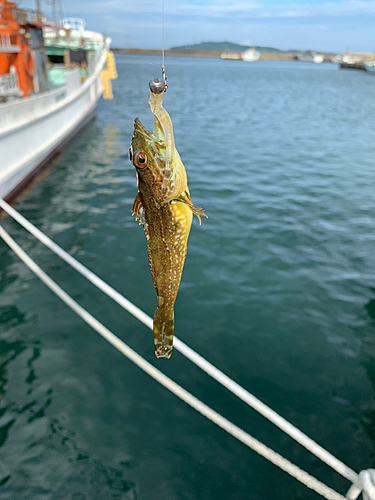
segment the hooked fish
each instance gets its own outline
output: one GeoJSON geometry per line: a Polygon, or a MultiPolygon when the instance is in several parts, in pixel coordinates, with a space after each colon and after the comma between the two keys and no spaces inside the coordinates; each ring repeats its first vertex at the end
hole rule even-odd
{"type": "Polygon", "coordinates": [[[135,169],[138,188],[138,192],[132,207],[132,213],[143,226],[147,240],[149,266],[157,297],[157,306],[153,322],[154,344],[156,358],[162,357],[169,358],[172,353],[174,328],[174,306],[181,279],[187,248],[187,243],[194,213],[201,223],[200,216],[206,216],[202,208],[193,206],[190,196],[185,168],[174,145],[173,127],[169,115],[162,106],[163,88],[156,83],[161,83],[157,79],[150,82],[150,108],[154,115],[153,133],[148,132],[137,117],[134,122],[134,128],[129,155],[135,169]]]}

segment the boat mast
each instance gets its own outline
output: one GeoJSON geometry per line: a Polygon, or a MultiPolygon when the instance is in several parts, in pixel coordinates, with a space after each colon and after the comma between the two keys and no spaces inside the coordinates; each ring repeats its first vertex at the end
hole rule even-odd
{"type": "Polygon", "coordinates": [[[53,18],[55,25],[56,35],[58,30],[58,26],[57,13],[56,0],[53,0],[52,4],[53,8],[53,18]]]}
{"type": "Polygon", "coordinates": [[[36,4],[36,10],[37,22],[40,22],[41,20],[40,4],[40,0],[35,0],[36,4]]]}

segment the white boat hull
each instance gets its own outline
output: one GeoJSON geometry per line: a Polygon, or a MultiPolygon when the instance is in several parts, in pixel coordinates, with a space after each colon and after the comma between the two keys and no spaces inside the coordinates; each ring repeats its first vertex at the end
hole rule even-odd
{"type": "Polygon", "coordinates": [[[53,157],[62,146],[68,140],[86,123],[93,114],[103,90],[100,74],[106,62],[105,51],[100,56],[94,72],[81,84],[79,70],[75,70],[69,73],[66,78],[66,84],[54,90],[22,100],[18,100],[0,106],[0,197],[9,199],[17,193],[25,184],[49,159],[53,157]]]}
{"type": "Polygon", "coordinates": [[[259,60],[260,56],[260,52],[257,51],[253,49],[248,49],[242,53],[242,60],[246,62],[254,62],[259,60]]]}
{"type": "Polygon", "coordinates": [[[299,58],[297,59],[303,62],[309,62],[319,64],[324,62],[324,55],[322,54],[299,54],[297,57],[299,58]]]}
{"type": "Polygon", "coordinates": [[[371,74],[375,74],[375,63],[373,62],[370,63],[364,62],[364,66],[366,71],[371,74]]]}

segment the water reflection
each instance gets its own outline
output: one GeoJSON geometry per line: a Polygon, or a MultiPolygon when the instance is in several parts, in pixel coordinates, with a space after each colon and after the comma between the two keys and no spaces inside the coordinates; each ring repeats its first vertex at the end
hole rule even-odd
{"type": "MultiPolygon", "coordinates": [[[[137,491],[134,482],[127,479],[128,471],[128,463],[119,461],[116,466],[106,464],[88,452],[80,437],[63,422],[64,415],[54,415],[54,382],[45,378],[44,374],[47,348],[41,340],[35,339],[35,330],[31,329],[33,334],[30,339],[22,338],[22,331],[27,324],[32,322],[38,325],[33,315],[26,315],[16,304],[13,293],[9,293],[9,286],[16,281],[20,284],[23,270],[22,265],[15,264],[10,252],[4,251],[1,269],[2,300],[4,305],[0,306],[0,326],[2,337],[0,341],[0,455],[7,458],[0,465],[0,497],[6,499],[54,498],[58,487],[59,498],[68,498],[84,500],[104,500],[108,498],[116,498],[120,500],[137,500],[137,491]]],[[[51,356],[50,345],[47,350],[51,356]]],[[[60,374],[55,380],[60,380],[60,374]]],[[[18,292],[22,287],[18,286],[18,292]]]]}
{"type": "MultiPolygon", "coordinates": [[[[44,415],[44,411],[51,403],[52,388],[47,391],[47,400],[43,402],[40,408],[35,411],[34,407],[37,403],[37,400],[28,401],[26,397],[31,395],[33,382],[37,378],[35,374],[34,362],[39,358],[40,352],[40,341],[30,343],[20,340],[11,341],[1,340],[0,345],[0,417],[6,416],[6,422],[10,419],[13,423],[16,415],[21,415],[26,413],[28,422],[32,422],[34,419],[39,418],[44,415]],[[11,400],[7,393],[7,388],[9,381],[8,371],[12,370],[11,364],[17,360],[24,352],[30,353],[30,357],[26,359],[27,375],[25,381],[27,385],[24,389],[24,396],[20,398],[21,404],[11,400]]],[[[4,316],[8,318],[7,322],[14,325],[14,321],[17,321],[17,315],[11,316],[10,311],[14,312],[14,308],[6,308],[6,315],[4,311],[0,312],[0,323],[4,323],[4,316]]],[[[7,423],[3,425],[0,441],[0,448],[5,442],[11,425],[7,423]]],[[[18,313],[18,317],[23,318],[22,313],[18,313]]]]}
{"type": "Polygon", "coordinates": [[[15,305],[12,305],[8,306],[0,307],[0,325],[5,324],[12,325],[10,326],[15,326],[24,322],[25,320],[25,314],[20,311],[19,310],[15,305]]]}
{"type": "MultiPolygon", "coordinates": [[[[137,491],[134,483],[126,478],[127,462],[121,462],[115,467],[106,464],[89,453],[75,432],[63,423],[64,417],[50,416],[47,411],[53,404],[53,387],[44,389],[46,380],[38,382],[38,363],[42,356],[42,346],[39,341],[27,342],[21,340],[9,341],[1,340],[0,345],[0,447],[7,460],[0,468],[0,485],[2,498],[54,498],[55,486],[59,488],[59,498],[98,499],[117,498],[121,500],[137,500],[137,491]],[[27,374],[22,380],[17,374],[23,373],[24,368],[27,374]]],[[[0,324],[7,325],[11,328],[24,322],[24,315],[13,306],[0,309],[0,324]]]]}
{"type": "MultiPolygon", "coordinates": [[[[375,321],[375,298],[373,298],[369,300],[369,301],[365,306],[366,309],[371,319],[375,321]]],[[[371,288],[371,290],[375,295],[375,288],[371,288]]]]}
{"type": "MultiPolygon", "coordinates": [[[[28,448],[32,456],[43,456],[43,460],[47,460],[47,463],[60,463],[59,467],[54,470],[49,470],[49,475],[56,476],[56,480],[61,484],[61,495],[70,493],[74,498],[97,499],[116,498],[124,500],[137,500],[137,493],[134,483],[125,478],[125,468],[119,463],[120,467],[113,467],[105,464],[93,456],[82,446],[78,444],[79,438],[73,430],[69,428],[56,418],[51,418],[48,422],[46,435],[30,444],[28,448]]],[[[42,471],[43,476],[47,473],[42,471]]]]}
{"type": "MultiPolygon", "coordinates": [[[[11,271],[11,264],[13,261],[13,257],[7,247],[5,249],[5,245],[1,239],[1,244],[4,245],[4,249],[0,254],[0,260],[1,264],[0,269],[0,294],[2,294],[9,285],[17,281],[18,277],[18,273],[11,271]]],[[[3,300],[3,295],[2,298],[3,300]]]]}
{"type": "Polygon", "coordinates": [[[119,144],[122,144],[120,139],[121,133],[117,126],[113,124],[106,124],[103,130],[104,139],[108,161],[111,162],[113,158],[118,156],[118,152],[119,144]]]}
{"type": "MultiPolygon", "coordinates": [[[[358,328],[356,332],[356,337],[360,339],[361,345],[361,353],[360,355],[361,363],[367,374],[367,378],[371,385],[373,393],[375,393],[375,366],[374,362],[375,358],[374,330],[375,322],[375,288],[369,287],[374,296],[365,304],[365,308],[368,315],[367,325],[362,328],[358,328]]],[[[354,409],[359,413],[359,418],[362,426],[366,434],[373,443],[373,448],[369,455],[372,459],[375,454],[374,450],[375,442],[375,401],[373,397],[366,401],[362,399],[361,404],[358,408],[354,409]]],[[[354,437],[358,437],[358,429],[353,422],[354,431],[355,431],[354,437]]]]}

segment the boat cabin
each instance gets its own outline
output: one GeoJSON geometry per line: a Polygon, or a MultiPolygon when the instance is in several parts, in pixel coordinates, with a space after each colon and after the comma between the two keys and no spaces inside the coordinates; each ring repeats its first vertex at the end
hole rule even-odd
{"type": "Polygon", "coordinates": [[[6,0],[0,0],[0,100],[4,101],[10,97],[27,97],[32,93],[38,93],[48,90],[48,81],[46,59],[42,29],[44,25],[41,13],[18,9],[17,4],[6,0]]]}

